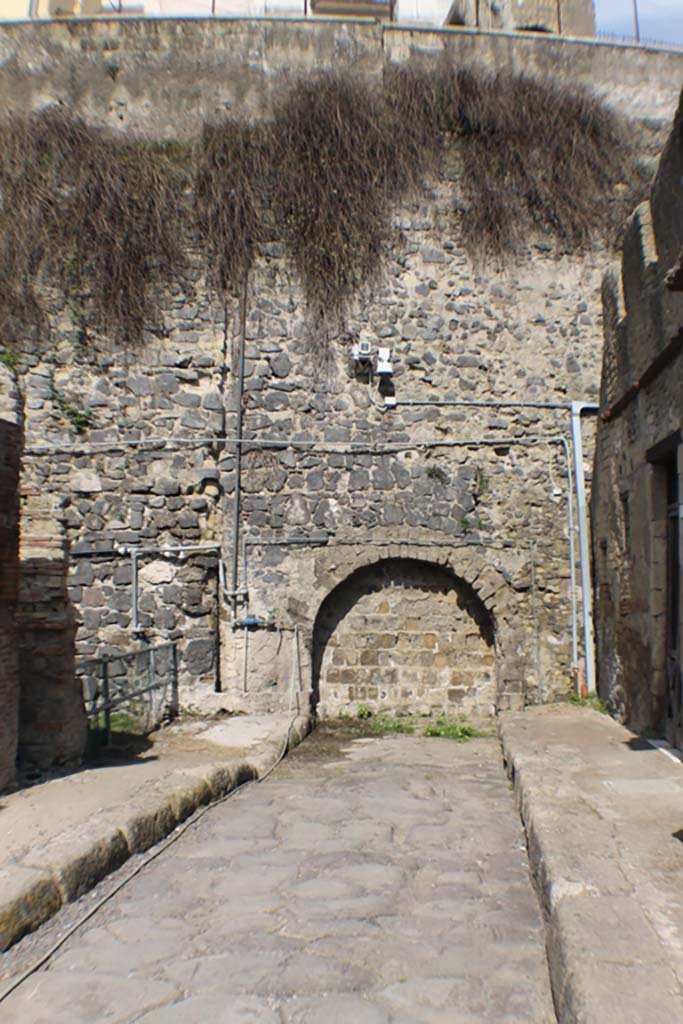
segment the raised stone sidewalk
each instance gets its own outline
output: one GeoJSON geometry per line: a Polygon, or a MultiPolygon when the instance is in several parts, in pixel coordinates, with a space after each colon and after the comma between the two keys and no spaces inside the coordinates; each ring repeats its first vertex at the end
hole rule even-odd
{"type": "Polygon", "coordinates": [[[164,838],[201,806],[222,796],[248,780],[262,778],[276,763],[285,747],[299,744],[311,726],[307,716],[298,716],[289,727],[286,715],[244,715],[218,721],[179,723],[153,736],[149,749],[133,758],[90,768],[0,797],[0,952],[55,914],[62,905],[77,898],[136,853],[143,852],[164,838]]]}
{"type": "Polygon", "coordinates": [[[674,754],[637,737],[606,716],[591,710],[560,705],[502,715],[500,725],[502,748],[527,833],[531,869],[546,917],[546,945],[556,1010],[561,1024],[643,1024],[647,1022],[683,1021],[683,766],[674,754]]]}

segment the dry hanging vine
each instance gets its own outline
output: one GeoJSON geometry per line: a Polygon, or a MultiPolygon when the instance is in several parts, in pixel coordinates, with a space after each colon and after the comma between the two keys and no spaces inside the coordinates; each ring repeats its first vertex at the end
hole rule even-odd
{"type": "Polygon", "coordinates": [[[167,157],[163,146],[142,145],[108,137],[60,111],[51,110],[24,120],[12,119],[3,125],[0,164],[0,331],[4,342],[22,343],[27,332],[36,337],[43,316],[39,293],[41,284],[58,282],[79,317],[88,311],[95,323],[123,344],[139,339],[145,321],[155,314],[155,287],[167,281],[182,261],[180,206],[187,178],[167,157]]]}
{"type": "Polygon", "coordinates": [[[376,281],[391,234],[391,217],[395,206],[445,169],[456,181],[454,206],[469,250],[494,258],[521,248],[533,230],[551,232],[565,248],[581,248],[597,237],[608,239],[645,184],[613,113],[587,92],[507,72],[492,74],[477,68],[454,68],[442,62],[437,69],[388,68],[380,86],[351,75],[322,74],[299,81],[283,93],[267,122],[222,121],[205,125],[192,154],[192,168],[177,160],[173,145],[148,145],[112,138],[63,113],[51,111],[22,120],[7,120],[0,128],[0,330],[3,342],[20,342],[37,331],[42,317],[41,286],[56,281],[97,324],[124,343],[138,338],[153,311],[156,292],[181,267],[183,238],[197,227],[204,246],[210,283],[223,296],[238,288],[263,242],[281,239],[301,281],[313,334],[323,340],[362,288],[376,281]],[[194,205],[182,201],[192,186],[194,205]]]}

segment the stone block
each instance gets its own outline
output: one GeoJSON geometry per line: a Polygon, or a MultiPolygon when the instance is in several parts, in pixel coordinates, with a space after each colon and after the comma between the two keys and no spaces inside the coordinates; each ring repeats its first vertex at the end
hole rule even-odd
{"type": "Polygon", "coordinates": [[[186,647],[182,657],[183,668],[192,675],[203,675],[213,672],[215,663],[215,641],[211,639],[192,639],[186,647]]]}
{"type": "Polygon", "coordinates": [[[62,906],[62,899],[55,881],[47,871],[13,864],[0,870],[0,951],[4,951],[25,935],[33,931],[56,912],[62,906]]]}

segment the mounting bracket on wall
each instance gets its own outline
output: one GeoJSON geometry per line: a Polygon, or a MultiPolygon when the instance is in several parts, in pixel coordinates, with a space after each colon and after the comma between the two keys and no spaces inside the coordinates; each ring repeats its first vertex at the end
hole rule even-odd
{"type": "Polygon", "coordinates": [[[384,400],[384,407],[392,407],[396,406],[395,387],[393,376],[393,366],[391,356],[391,349],[387,347],[380,347],[377,351],[376,373],[378,377],[378,390],[380,395],[384,400]]]}
{"type": "Polygon", "coordinates": [[[373,342],[367,338],[360,338],[351,348],[351,354],[353,363],[352,370],[355,377],[370,384],[377,377],[377,385],[380,396],[384,399],[384,405],[393,407],[396,403],[391,348],[382,345],[373,351],[373,342]]]}

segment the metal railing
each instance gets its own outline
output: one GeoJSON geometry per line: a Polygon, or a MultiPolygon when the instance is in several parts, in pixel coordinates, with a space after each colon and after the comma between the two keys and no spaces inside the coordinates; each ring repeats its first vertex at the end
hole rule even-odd
{"type": "Polygon", "coordinates": [[[105,731],[107,745],[111,743],[112,730],[117,726],[131,726],[142,734],[150,732],[166,719],[174,717],[178,712],[178,650],[175,641],[107,657],[85,660],[77,663],[77,674],[82,681],[84,703],[90,729],[105,731]]]}

